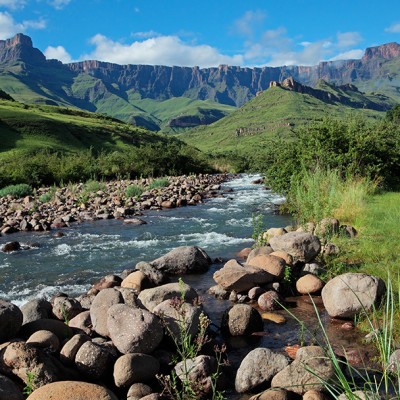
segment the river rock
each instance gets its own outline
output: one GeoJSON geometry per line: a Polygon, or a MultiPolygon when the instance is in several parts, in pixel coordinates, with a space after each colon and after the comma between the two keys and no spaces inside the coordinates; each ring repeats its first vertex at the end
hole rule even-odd
{"type": "Polygon", "coordinates": [[[141,262],[137,263],[135,268],[143,273],[153,285],[154,286],[158,286],[168,281],[167,275],[146,262],[141,262]]]}
{"type": "Polygon", "coordinates": [[[97,344],[90,341],[85,341],[79,348],[76,354],[75,359],[75,364],[78,370],[84,374],[94,379],[100,379],[104,376],[107,369],[107,364],[109,360],[109,352],[101,346],[97,344]]]}
{"type": "Polygon", "coordinates": [[[355,390],[357,391],[353,391],[351,395],[346,395],[345,393],[341,394],[338,398],[338,400],[349,400],[353,399],[362,400],[381,400],[382,397],[377,393],[376,393],[369,391],[359,390],[355,390]]]}
{"type": "Polygon", "coordinates": [[[221,330],[225,331],[223,332],[232,336],[249,335],[255,332],[263,331],[263,323],[262,318],[258,311],[249,305],[245,304],[238,304],[231,307],[224,312],[222,319],[221,326],[221,330]]]}
{"type": "Polygon", "coordinates": [[[174,369],[177,375],[181,381],[189,381],[193,383],[192,387],[198,388],[198,391],[203,394],[211,394],[213,389],[212,376],[217,370],[218,366],[217,360],[213,357],[205,355],[201,355],[194,358],[185,360],[180,362],[176,365],[174,369]]]}
{"type": "Polygon", "coordinates": [[[97,332],[100,336],[108,336],[109,334],[107,324],[107,312],[110,307],[116,304],[123,303],[123,298],[121,294],[117,289],[113,288],[107,288],[109,289],[104,289],[99,292],[94,299],[92,305],[90,309],[90,315],[93,326],[93,330],[97,332]]]}
{"type": "Polygon", "coordinates": [[[20,243],[16,241],[12,241],[7,243],[2,246],[1,251],[6,252],[10,252],[17,251],[21,249],[21,247],[20,243]]]}
{"type": "Polygon", "coordinates": [[[63,379],[63,372],[58,364],[57,360],[50,355],[46,354],[43,350],[33,347],[21,341],[11,343],[0,352],[0,366],[1,372],[7,375],[14,375],[20,379],[26,384],[32,384],[34,388],[37,388],[51,382],[57,381],[63,379]],[[33,382],[29,382],[28,372],[32,373],[34,378],[33,382]]]}
{"type": "Polygon", "coordinates": [[[204,250],[196,246],[183,246],[174,249],[161,257],[151,262],[150,264],[157,269],[172,275],[179,275],[191,273],[203,273],[207,271],[211,263],[211,259],[204,250]]]}
{"type": "Polygon", "coordinates": [[[293,257],[289,254],[287,252],[283,251],[279,250],[281,251],[275,251],[269,254],[272,256],[280,257],[281,258],[285,261],[286,265],[291,266],[293,265],[293,257]]]}
{"type": "Polygon", "coordinates": [[[269,255],[258,255],[250,260],[249,265],[257,267],[264,270],[273,276],[275,281],[279,281],[284,277],[286,262],[280,257],[269,255]]]}
{"type": "Polygon", "coordinates": [[[303,400],[329,400],[329,397],[322,392],[321,391],[313,390],[308,390],[303,396],[303,400]]]}
{"type": "Polygon", "coordinates": [[[269,242],[271,238],[278,236],[281,236],[287,233],[286,229],[281,227],[275,228],[277,227],[273,227],[271,228],[270,228],[262,234],[262,237],[264,241],[269,242]]]}
{"type": "Polygon", "coordinates": [[[142,290],[138,297],[139,304],[141,304],[150,311],[152,311],[159,304],[168,299],[179,298],[183,297],[186,302],[193,302],[197,301],[198,297],[197,292],[190,286],[184,283],[178,283],[172,283],[166,284],[153,288],[142,290]]]}
{"type": "Polygon", "coordinates": [[[318,237],[306,232],[290,232],[280,236],[276,236],[270,239],[270,245],[274,251],[284,251],[291,255],[295,261],[308,262],[314,259],[319,253],[321,249],[321,245],[318,237]]]}
{"type": "Polygon", "coordinates": [[[17,306],[12,303],[2,300],[0,300],[0,343],[6,341],[15,337],[21,326],[23,321],[23,315],[21,311],[17,306]]]}
{"type": "Polygon", "coordinates": [[[72,298],[61,296],[57,296],[52,299],[52,312],[55,317],[60,320],[66,323],[73,318],[83,311],[82,307],[78,300],[72,298]]]}
{"type": "Polygon", "coordinates": [[[318,276],[319,276],[325,273],[326,271],[326,269],[320,263],[314,262],[312,263],[307,263],[302,267],[301,271],[301,275],[303,276],[308,274],[312,274],[318,276]]]}
{"type": "Polygon", "coordinates": [[[156,358],[150,355],[138,353],[132,353],[126,354],[118,358],[114,365],[114,373],[113,373],[115,385],[118,387],[126,387],[136,383],[145,382],[154,379],[156,374],[159,372],[160,364],[156,358]]]}
{"type": "Polygon", "coordinates": [[[283,355],[274,352],[267,348],[256,348],[248,353],[241,363],[236,375],[235,384],[235,388],[238,393],[243,393],[251,390],[262,384],[270,381],[272,377],[287,366],[289,362],[288,358],[283,355]]]}
{"type": "Polygon", "coordinates": [[[73,366],[75,362],[75,358],[77,353],[80,348],[85,342],[90,341],[90,337],[86,335],[82,334],[76,334],[70,339],[65,343],[60,352],[60,359],[64,365],[69,366],[73,366]]]}
{"type": "Polygon", "coordinates": [[[337,276],[326,283],[321,293],[324,306],[331,317],[340,318],[352,318],[356,315],[364,310],[368,311],[379,302],[386,289],[385,284],[382,279],[369,275],[361,273],[348,273],[337,276]]]}
{"type": "Polygon", "coordinates": [[[236,292],[241,292],[249,290],[253,287],[273,281],[274,277],[266,271],[257,267],[250,265],[243,266],[235,260],[229,260],[224,266],[224,267],[214,273],[213,278],[216,283],[226,290],[232,290],[236,292]]]}
{"type": "Polygon", "coordinates": [[[140,400],[146,396],[151,394],[153,391],[151,387],[145,384],[141,383],[135,383],[130,386],[130,387],[127,394],[127,399],[125,400],[140,400]]]}
{"type": "Polygon", "coordinates": [[[300,400],[301,398],[300,396],[292,392],[288,391],[284,389],[269,389],[259,394],[253,396],[248,400],[300,400]]]}
{"type": "Polygon", "coordinates": [[[147,282],[147,278],[145,274],[141,271],[137,270],[128,275],[122,282],[121,285],[122,288],[128,288],[132,289],[136,292],[138,293],[147,286],[148,286],[147,282]]]}
{"type": "Polygon", "coordinates": [[[92,328],[92,324],[90,315],[90,311],[83,311],[75,317],[69,321],[68,326],[74,330],[75,331],[81,332],[87,335],[92,335],[93,331],[92,328]]]}
{"type": "Polygon", "coordinates": [[[110,288],[121,285],[122,280],[119,276],[110,274],[104,277],[99,281],[94,284],[93,285],[91,289],[97,290],[99,291],[108,288],[110,288]]]}
{"type": "Polygon", "coordinates": [[[307,346],[301,348],[297,351],[295,360],[289,365],[273,377],[271,384],[272,387],[278,387],[286,389],[302,395],[310,390],[323,390],[324,386],[322,382],[329,382],[334,376],[334,368],[332,362],[326,355],[323,349],[318,346],[307,346]]]}
{"type": "Polygon", "coordinates": [[[340,221],[335,218],[323,218],[316,226],[314,232],[315,235],[321,237],[330,237],[339,233],[339,222],[340,221]]]}
{"type": "Polygon", "coordinates": [[[68,399],[73,400],[118,400],[118,397],[114,395],[111,391],[104,387],[99,385],[85,382],[73,381],[62,381],[48,384],[34,391],[26,400],[66,400],[66,394],[68,394],[68,399]]]}
{"type": "Polygon", "coordinates": [[[53,333],[49,331],[45,330],[39,330],[31,335],[27,340],[26,343],[30,344],[38,348],[43,348],[41,349],[47,350],[51,352],[55,352],[59,350],[60,346],[60,342],[57,336],[53,333]]]}
{"type": "Polygon", "coordinates": [[[298,279],[296,283],[296,287],[297,291],[301,294],[313,294],[317,293],[321,291],[325,283],[319,278],[316,276],[312,274],[308,274],[298,279]]]}
{"type": "Polygon", "coordinates": [[[20,331],[20,336],[26,338],[30,337],[34,333],[41,330],[46,330],[51,332],[55,334],[61,342],[65,339],[72,337],[72,330],[63,322],[59,320],[53,319],[39,319],[34,321],[33,321],[23,325],[20,331]]]}
{"type": "Polygon", "coordinates": [[[20,307],[23,314],[23,324],[43,318],[48,319],[51,314],[52,306],[50,302],[45,299],[42,298],[38,299],[34,299],[29,301],[20,307]]]}
{"type": "Polygon", "coordinates": [[[133,308],[124,304],[116,304],[109,308],[107,314],[107,325],[112,341],[119,351],[124,354],[131,353],[143,353],[148,354],[157,348],[163,338],[163,328],[158,317],[147,310],[137,308],[133,308]]]}
{"type": "Polygon", "coordinates": [[[273,290],[270,290],[260,295],[257,301],[259,308],[264,311],[274,311],[280,309],[283,302],[283,301],[277,292],[273,290]]]}
{"type": "Polygon", "coordinates": [[[273,252],[272,248],[268,245],[263,246],[257,247],[253,249],[252,250],[248,255],[247,258],[246,263],[249,263],[251,259],[257,256],[262,254],[264,255],[268,255],[272,253],[273,252]]]}
{"type": "Polygon", "coordinates": [[[0,400],[24,400],[24,397],[21,390],[12,380],[5,376],[0,374],[0,400]]]}

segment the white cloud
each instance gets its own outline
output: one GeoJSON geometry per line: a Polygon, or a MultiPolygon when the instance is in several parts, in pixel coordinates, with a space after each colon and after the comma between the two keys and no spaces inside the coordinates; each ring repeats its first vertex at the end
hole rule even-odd
{"type": "Polygon", "coordinates": [[[400,23],[395,23],[385,29],[386,32],[396,33],[400,33],[400,23]]]}
{"type": "Polygon", "coordinates": [[[50,3],[49,4],[55,8],[59,10],[63,8],[70,3],[71,0],[52,0],[48,2],[50,3]]]}
{"type": "Polygon", "coordinates": [[[26,20],[22,22],[18,23],[13,19],[12,15],[7,12],[0,12],[0,39],[8,39],[18,33],[22,33],[30,29],[44,29],[46,26],[46,21],[41,19],[39,20],[26,20]]]}
{"type": "Polygon", "coordinates": [[[248,11],[240,18],[235,21],[233,25],[233,33],[237,33],[244,36],[252,36],[256,27],[260,25],[265,20],[266,16],[265,12],[260,10],[254,11],[248,11]]]}
{"type": "Polygon", "coordinates": [[[0,0],[0,7],[6,7],[11,9],[15,9],[22,8],[25,6],[26,2],[25,0],[0,0]]]}
{"type": "Polygon", "coordinates": [[[131,33],[131,37],[134,38],[145,39],[157,37],[162,36],[162,35],[155,31],[151,30],[150,31],[140,32],[135,32],[131,33]]]}
{"type": "Polygon", "coordinates": [[[215,48],[208,45],[198,45],[188,44],[184,42],[177,36],[162,36],[150,38],[142,41],[135,41],[129,45],[114,41],[100,34],[96,34],[90,41],[95,47],[94,51],[89,54],[82,55],[80,59],[93,59],[121,64],[137,64],[191,66],[209,67],[221,64],[238,65],[243,65],[243,56],[239,55],[230,56],[222,54],[215,48]]]}
{"type": "Polygon", "coordinates": [[[48,46],[44,52],[44,53],[47,59],[56,59],[64,63],[68,63],[72,62],[72,58],[70,55],[63,46],[58,46],[54,47],[52,46],[48,46]]]}
{"type": "Polygon", "coordinates": [[[341,32],[337,33],[337,46],[340,48],[346,48],[354,46],[359,44],[362,40],[362,36],[357,32],[348,32],[340,33],[341,32]]]}
{"type": "Polygon", "coordinates": [[[364,50],[359,49],[355,49],[342,53],[341,53],[331,58],[330,57],[330,61],[342,60],[355,59],[361,59],[364,54],[364,50]]]}

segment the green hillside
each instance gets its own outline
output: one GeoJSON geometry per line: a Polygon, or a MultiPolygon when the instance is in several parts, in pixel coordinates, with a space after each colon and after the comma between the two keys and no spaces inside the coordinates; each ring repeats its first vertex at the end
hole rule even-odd
{"type": "MultiPolygon", "coordinates": [[[[228,151],[250,152],[255,148],[263,147],[272,137],[289,138],[294,137],[296,128],[315,120],[320,120],[326,116],[341,118],[351,114],[360,113],[372,118],[379,118],[383,113],[371,109],[357,108],[342,104],[335,101],[341,89],[335,89],[333,85],[329,85],[325,89],[329,89],[332,95],[329,101],[323,101],[312,95],[298,92],[282,87],[271,87],[236,111],[224,118],[208,126],[197,128],[189,132],[185,132],[179,136],[184,141],[197,147],[203,151],[214,153],[221,153],[228,151]]],[[[359,92],[350,90],[346,95],[350,103],[363,104],[373,102],[379,109],[379,104],[384,102],[382,97],[366,96],[359,92]]],[[[394,102],[383,96],[389,104],[394,102]]]]}

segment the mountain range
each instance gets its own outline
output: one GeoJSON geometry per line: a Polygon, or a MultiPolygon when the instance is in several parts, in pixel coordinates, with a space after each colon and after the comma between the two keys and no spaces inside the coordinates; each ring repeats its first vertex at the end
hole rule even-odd
{"type": "Polygon", "coordinates": [[[40,50],[34,47],[31,38],[20,33],[12,38],[0,41],[0,88],[21,102],[73,107],[104,113],[135,125],[166,132],[177,131],[199,125],[207,125],[231,113],[270,87],[271,82],[282,82],[289,78],[300,84],[311,96],[338,96],[330,102],[351,101],[351,107],[368,108],[378,111],[386,110],[400,99],[400,44],[390,43],[366,49],[364,56],[358,60],[349,60],[322,62],[315,66],[291,66],[252,68],[221,65],[214,68],[154,66],[146,65],[120,65],[92,60],[64,64],[57,60],[48,60],[40,50]],[[338,91],[332,93],[333,87],[341,87],[342,92],[358,92],[360,97],[363,92],[375,94],[374,98],[363,98],[358,103],[347,95],[339,96],[338,91]],[[327,93],[323,94],[324,88],[324,81],[330,85],[327,93]]]}

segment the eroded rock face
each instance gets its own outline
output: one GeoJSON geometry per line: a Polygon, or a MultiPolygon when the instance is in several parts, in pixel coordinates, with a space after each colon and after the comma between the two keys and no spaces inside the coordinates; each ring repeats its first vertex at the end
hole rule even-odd
{"type": "Polygon", "coordinates": [[[204,250],[196,246],[184,246],[173,249],[163,256],[151,262],[150,264],[157,269],[172,275],[180,275],[188,273],[203,273],[207,271],[211,263],[211,259],[204,250]]]}
{"type": "Polygon", "coordinates": [[[133,308],[124,304],[116,304],[109,308],[107,314],[107,325],[111,339],[113,343],[121,353],[125,354],[130,353],[143,353],[148,354],[157,348],[164,336],[162,324],[157,316],[146,310],[137,308],[133,308]]]}
{"type": "Polygon", "coordinates": [[[267,348],[256,348],[248,353],[241,363],[236,375],[235,384],[235,388],[238,393],[244,393],[253,389],[262,384],[270,381],[274,375],[286,367],[289,363],[288,358],[267,348]]]}
{"type": "Polygon", "coordinates": [[[23,315],[21,311],[17,306],[12,303],[2,300],[0,300],[0,343],[6,341],[15,337],[21,326],[23,321],[23,315]]]}
{"type": "Polygon", "coordinates": [[[48,384],[36,390],[29,396],[27,400],[65,400],[68,393],[68,399],[91,400],[118,400],[118,398],[109,390],[102,386],[95,384],[85,382],[71,381],[63,381],[48,384]]]}
{"type": "Polygon", "coordinates": [[[309,346],[301,348],[297,351],[295,360],[272,378],[271,387],[285,388],[286,389],[302,395],[310,390],[323,390],[323,386],[322,381],[330,381],[334,376],[334,368],[331,361],[326,355],[323,349],[318,346],[309,346]]]}
{"type": "Polygon", "coordinates": [[[322,299],[325,307],[329,315],[336,318],[352,318],[361,311],[370,309],[379,302],[386,289],[385,284],[381,279],[370,275],[359,273],[348,273],[337,276],[328,282],[322,290],[322,299]]]}
{"type": "Polygon", "coordinates": [[[321,249],[321,245],[318,237],[306,232],[290,232],[280,236],[276,236],[270,239],[270,245],[274,251],[284,251],[291,255],[295,261],[308,262],[314,259],[319,253],[321,249]]]}
{"type": "Polygon", "coordinates": [[[234,336],[249,335],[254,332],[258,332],[263,330],[263,323],[262,318],[258,311],[249,305],[245,304],[237,304],[226,310],[222,318],[221,329],[227,334],[234,336]]]}

